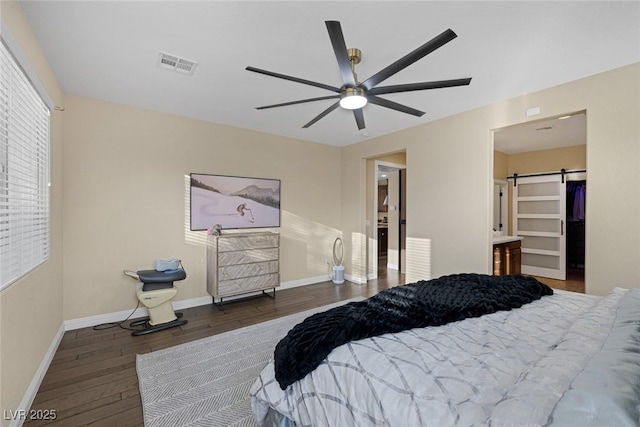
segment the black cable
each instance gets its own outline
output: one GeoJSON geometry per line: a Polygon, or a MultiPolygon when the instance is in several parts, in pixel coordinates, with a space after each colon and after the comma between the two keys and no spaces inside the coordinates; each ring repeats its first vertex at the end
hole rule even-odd
{"type": "Polygon", "coordinates": [[[130,330],[139,330],[135,328],[130,328],[123,326],[122,327],[123,323],[127,322],[139,307],[140,306],[140,302],[138,299],[137,305],[128,317],[123,320],[119,322],[108,322],[93,326],[93,330],[99,331],[100,330],[104,330],[116,327],[119,327],[123,329],[130,330]]]}
{"type": "MultiPolygon", "coordinates": [[[[140,329],[138,328],[132,328],[121,326],[131,318],[131,317],[140,306],[140,301],[138,300],[136,307],[129,316],[123,320],[119,322],[109,322],[100,324],[93,326],[93,330],[99,331],[100,330],[104,330],[116,327],[120,327],[122,329],[135,331],[140,329]]],[[[184,270],[181,260],[178,260],[180,268],[184,270]]]]}

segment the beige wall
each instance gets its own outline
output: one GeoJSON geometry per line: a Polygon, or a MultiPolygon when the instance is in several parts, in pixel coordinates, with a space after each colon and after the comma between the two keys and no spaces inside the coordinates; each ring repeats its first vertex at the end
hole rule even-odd
{"type": "MultiPolygon", "coordinates": [[[[484,259],[485,245],[488,245],[488,196],[490,152],[488,141],[489,130],[478,126],[469,126],[467,122],[484,122],[475,115],[483,116],[481,112],[477,110],[468,114],[469,120],[456,116],[361,143],[345,147],[343,155],[343,173],[345,177],[343,199],[343,231],[346,236],[353,236],[352,242],[356,244],[364,231],[363,223],[357,223],[363,201],[359,198],[357,166],[363,158],[375,157],[377,153],[406,150],[407,180],[407,253],[406,276],[408,281],[424,279],[439,275],[446,271],[487,271],[488,258],[484,259]],[[431,251],[440,255],[431,258],[431,251]]],[[[354,254],[349,267],[355,271],[363,271],[362,257],[356,256],[362,252],[358,246],[347,248],[348,253],[354,254]]]]}
{"type": "MultiPolygon", "coordinates": [[[[44,357],[60,329],[63,321],[62,260],[62,196],[63,192],[62,169],[62,146],[63,142],[62,113],[53,110],[51,117],[51,151],[50,229],[50,253],[48,261],[0,292],[0,411],[17,409],[33,379],[44,357]]],[[[3,1],[0,4],[0,16],[2,20],[2,32],[9,31],[49,95],[57,105],[63,105],[63,95],[53,74],[26,20],[19,3],[3,1]]],[[[8,422],[1,419],[0,423],[8,422]]]]}
{"type": "Polygon", "coordinates": [[[637,185],[640,180],[640,72],[640,63],[618,69],[450,117],[400,132],[345,147],[343,153],[343,232],[353,246],[345,248],[351,255],[347,270],[361,272],[366,268],[363,243],[365,202],[361,190],[365,177],[362,160],[384,152],[406,150],[408,175],[407,250],[407,279],[414,280],[463,271],[488,273],[490,269],[490,238],[492,207],[489,203],[493,178],[493,157],[490,130],[525,122],[525,110],[538,106],[543,114],[530,120],[587,110],[587,168],[589,175],[587,194],[587,255],[586,288],[588,293],[604,295],[614,286],[638,287],[640,283],[640,196],[637,185]]]}
{"type": "Polygon", "coordinates": [[[506,180],[508,176],[508,155],[504,153],[498,151],[494,151],[494,155],[493,159],[494,163],[494,179],[506,180]]]}
{"type": "Polygon", "coordinates": [[[341,150],[336,147],[301,141],[69,95],[65,104],[64,191],[64,281],[65,319],[74,319],[136,308],[134,281],[122,275],[122,270],[151,268],[154,259],[181,258],[189,276],[180,284],[176,301],[206,296],[204,259],[206,232],[189,232],[188,177],[190,172],[281,179],[282,228],[271,230],[281,232],[281,282],[289,282],[328,277],[325,259],[330,256],[333,240],[340,235],[340,207],[338,202],[341,190],[341,150]]]}
{"type": "Polygon", "coordinates": [[[507,156],[507,172],[509,176],[515,173],[522,174],[545,172],[559,171],[563,168],[567,170],[578,170],[585,169],[587,165],[586,158],[587,149],[585,144],[573,146],[546,150],[542,150],[523,153],[513,154],[507,156]]]}
{"type": "MultiPolygon", "coordinates": [[[[588,179],[586,209],[588,220],[586,227],[586,292],[603,295],[614,287],[640,287],[640,193],[638,185],[640,181],[640,87],[640,64],[636,64],[577,83],[575,89],[584,96],[587,113],[587,167],[588,179]]],[[[579,110],[566,108],[567,112],[579,110]]]]}

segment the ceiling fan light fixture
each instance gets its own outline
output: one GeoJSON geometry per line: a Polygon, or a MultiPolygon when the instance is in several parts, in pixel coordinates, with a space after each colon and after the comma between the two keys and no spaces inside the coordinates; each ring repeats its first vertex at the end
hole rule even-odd
{"type": "Polygon", "coordinates": [[[362,88],[347,88],[341,93],[340,105],[342,108],[352,110],[363,108],[367,103],[368,101],[362,88]]]}

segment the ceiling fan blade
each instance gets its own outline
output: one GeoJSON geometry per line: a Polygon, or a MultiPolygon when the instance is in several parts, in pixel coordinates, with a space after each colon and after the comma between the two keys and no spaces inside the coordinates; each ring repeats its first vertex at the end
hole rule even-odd
{"type": "Polygon", "coordinates": [[[361,86],[368,90],[422,58],[450,41],[458,36],[450,29],[447,30],[403,57],[372,76],[361,84],[361,86]]]}
{"type": "Polygon", "coordinates": [[[463,79],[458,79],[438,81],[418,83],[396,85],[379,87],[375,87],[369,90],[366,94],[375,95],[413,91],[443,88],[469,85],[472,78],[465,78],[463,79]]]}
{"type": "Polygon", "coordinates": [[[365,128],[365,124],[363,110],[362,108],[358,109],[354,109],[353,111],[356,122],[359,130],[361,130],[365,128]]]}
{"type": "Polygon", "coordinates": [[[340,93],[340,88],[338,88],[320,83],[298,78],[282,74],[260,69],[254,67],[248,66],[246,70],[266,75],[291,81],[324,89],[335,92],[340,93]]]}
{"type": "Polygon", "coordinates": [[[355,87],[356,85],[355,79],[349,58],[346,45],[340,23],[337,21],[325,21],[325,22],[334,51],[342,77],[345,86],[350,87],[355,87]]]}
{"type": "Polygon", "coordinates": [[[426,113],[423,112],[389,100],[375,96],[368,96],[368,102],[374,104],[384,107],[399,111],[405,113],[420,117],[426,113]]]}
{"type": "Polygon", "coordinates": [[[338,108],[339,104],[339,101],[338,101],[325,110],[309,122],[302,127],[304,128],[308,128],[315,123],[337,108],[338,108]]]}
{"type": "Polygon", "coordinates": [[[340,95],[333,95],[329,96],[312,98],[282,103],[264,106],[256,107],[257,110],[267,109],[272,108],[293,105],[317,101],[340,98],[340,95]]]}

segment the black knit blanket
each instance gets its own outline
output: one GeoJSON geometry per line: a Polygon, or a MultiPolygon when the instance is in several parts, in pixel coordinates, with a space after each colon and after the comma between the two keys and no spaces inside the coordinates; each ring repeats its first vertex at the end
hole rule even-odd
{"type": "Polygon", "coordinates": [[[318,367],[334,348],[352,341],[410,329],[441,325],[471,317],[477,317],[503,310],[510,310],[553,293],[552,289],[533,278],[519,275],[505,276],[494,276],[475,274],[456,274],[387,289],[364,301],[349,303],[309,317],[295,326],[277,345],[274,354],[275,376],[282,390],[318,367]]]}

